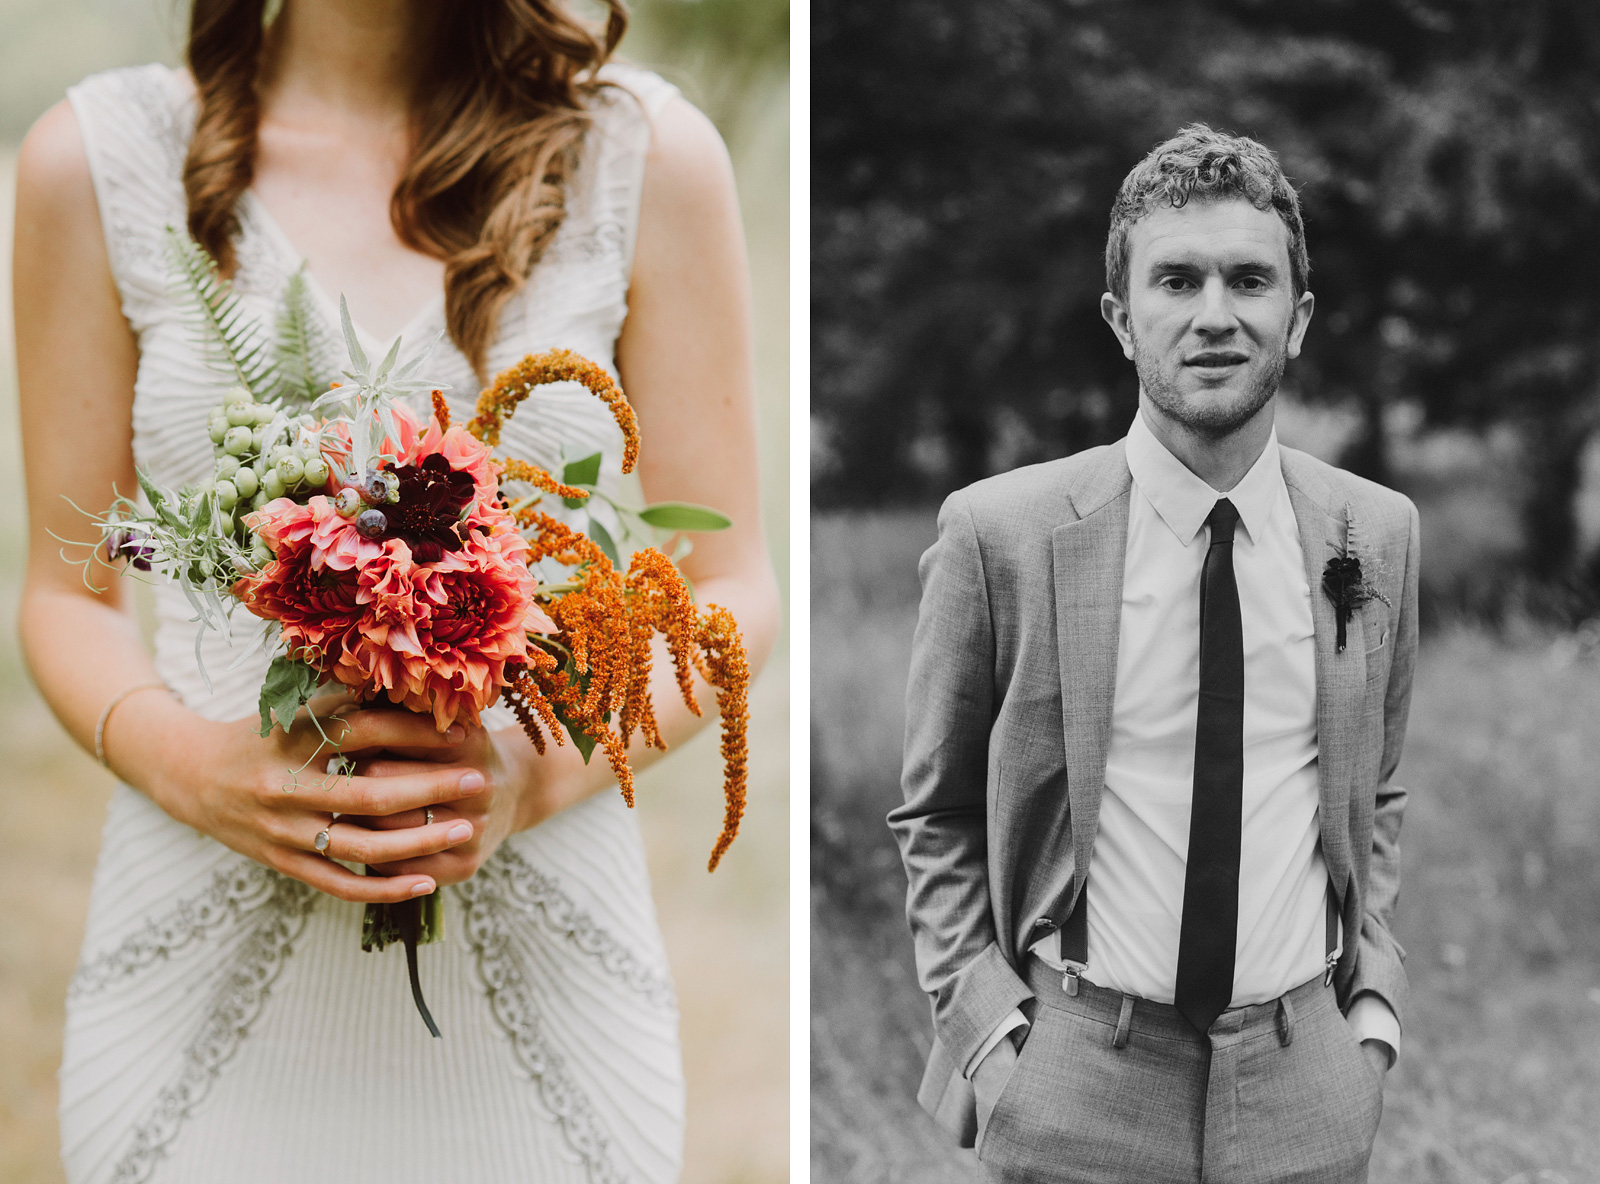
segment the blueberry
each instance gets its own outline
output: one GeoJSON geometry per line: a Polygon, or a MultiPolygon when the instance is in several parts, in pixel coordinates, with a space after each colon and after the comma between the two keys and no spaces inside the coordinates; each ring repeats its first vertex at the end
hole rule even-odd
{"type": "Polygon", "coordinates": [[[387,528],[387,519],[381,510],[369,508],[358,515],[356,519],[356,528],[362,536],[371,539],[381,538],[387,528]]]}

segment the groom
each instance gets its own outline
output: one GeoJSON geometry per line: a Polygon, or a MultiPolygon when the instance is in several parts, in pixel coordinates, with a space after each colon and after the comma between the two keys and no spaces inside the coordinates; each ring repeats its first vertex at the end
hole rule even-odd
{"type": "Polygon", "coordinates": [[[1417,638],[1418,521],[1408,499],[1277,443],[1273,403],[1286,361],[1297,356],[1314,308],[1299,200],[1268,149],[1195,124],[1152,151],[1125,179],[1112,211],[1102,312],[1140,377],[1139,411],[1123,441],[983,481],[949,497],[921,569],[923,595],[909,683],[903,803],[890,816],[909,878],[908,913],[921,983],[932,998],[935,1038],[919,1099],[1003,1181],[1363,1182],[1407,993],[1402,951],[1391,933],[1405,792],[1391,782],[1401,751],[1417,638]]]}

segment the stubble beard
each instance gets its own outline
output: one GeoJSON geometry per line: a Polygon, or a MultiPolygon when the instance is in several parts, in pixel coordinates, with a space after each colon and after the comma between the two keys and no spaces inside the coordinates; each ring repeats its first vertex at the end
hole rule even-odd
{"type": "Polygon", "coordinates": [[[1237,431],[1258,414],[1276,394],[1286,367],[1288,343],[1288,332],[1279,348],[1263,358],[1264,364],[1257,372],[1253,384],[1239,397],[1231,401],[1199,402],[1186,398],[1174,379],[1164,372],[1158,360],[1129,328],[1134,351],[1134,363],[1142,388],[1156,407],[1171,419],[1199,435],[1212,440],[1222,439],[1237,431]]]}

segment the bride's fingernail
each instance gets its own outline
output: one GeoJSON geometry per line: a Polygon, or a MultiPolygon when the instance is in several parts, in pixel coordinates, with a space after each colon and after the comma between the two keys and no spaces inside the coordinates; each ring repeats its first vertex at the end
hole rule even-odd
{"type": "Polygon", "coordinates": [[[477,771],[473,770],[465,773],[461,776],[459,783],[460,790],[471,792],[483,789],[485,782],[483,775],[477,771]]]}
{"type": "Polygon", "coordinates": [[[452,724],[446,734],[448,741],[453,744],[460,743],[465,737],[465,731],[460,724],[452,724]]]}
{"type": "Polygon", "coordinates": [[[421,881],[413,889],[413,896],[419,896],[427,895],[435,891],[435,885],[430,881],[421,881]]]}
{"type": "Polygon", "coordinates": [[[473,829],[469,823],[461,822],[451,828],[447,833],[447,838],[452,842],[464,840],[471,837],[473,829]]]}

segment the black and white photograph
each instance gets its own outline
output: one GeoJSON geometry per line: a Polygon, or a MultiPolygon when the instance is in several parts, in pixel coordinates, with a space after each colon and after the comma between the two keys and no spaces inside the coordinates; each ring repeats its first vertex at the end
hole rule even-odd
{"type": "Polygon", "coordinates": [[[1600,726],[1600,304],[1589,276],[1600,253],[1600,10],[1580,0],[1126,0],[828,3],[811,8],[811,1179],[820,1182],[1377,1182],[1392,1184],[1571,1184],[1600,1178],[1600,726]]]}

